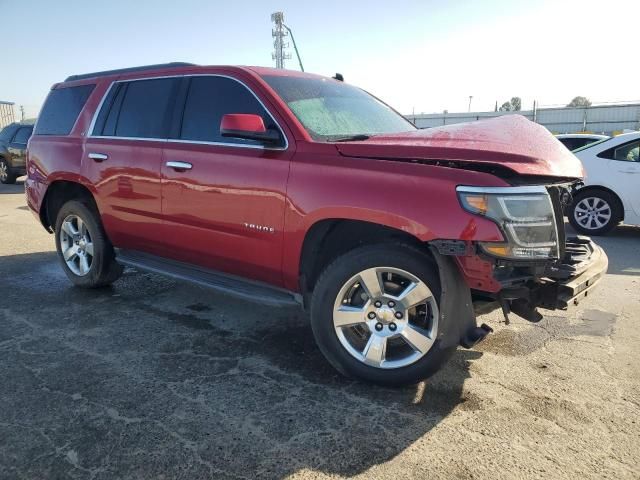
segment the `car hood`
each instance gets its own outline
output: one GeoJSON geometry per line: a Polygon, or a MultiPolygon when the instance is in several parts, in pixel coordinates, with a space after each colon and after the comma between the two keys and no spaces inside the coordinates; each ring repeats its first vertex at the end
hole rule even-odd
{"type": "Polygon", "coordinates": [[[444,161],[465,164],[474,164],[499,165],[522,175],[550,176],[576,179],[583,178],[583,168],[580,160],[567,149],[545,128],[519,115],[508,115],[469,123],[465,123],[395,134],[376,135],[364,141],[337,143],[336,147],[342,156],[376,158],[392,160],[411,160],[444,161]]]}

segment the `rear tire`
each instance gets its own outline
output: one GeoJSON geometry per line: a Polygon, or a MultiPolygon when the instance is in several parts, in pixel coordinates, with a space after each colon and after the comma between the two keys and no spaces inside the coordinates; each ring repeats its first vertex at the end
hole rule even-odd
{"type": "Polygon", "coordinates": [[[414,384],[436,373],[454,352],[457,347],[442,347],[440,340],[449,325],[440,318],[439,307],[441,293],[440,280],[437,266],[428,254],[417,248],[406,244],[388,243],[360,247],[343,255],[327,266],[316,283],[311,302],[311,325],[318,346],[329,362],[342,374],[380,385],[397,386],[414,384]],[[375,278],[380,289],[377,293],[373,292],[377,287],[375,278]]]}
{"type": "Polygon", "coordinates": [[[63,268],[68,278],[77,286],[83,288],[97,288],[109,285],[119,278],[124,268],[116,262],[114,250],[104,231],[97,212],[93,206],[76,200],[72,200],[64,204],[58,214],[55,228],[56,248],[63,268]]]}
{"type": "Polygon", "coordinates": [[[575,194],[567,216],[573,228],[580,233],[593,236],[604,235],[609,232],[622,221],[623,213],[620,207],[619,200],[612,194],[604,190],[596,189],[590,189],[580,190],[575,194]]]}
{"type": "Polygon", "coordinates": [[[5,184],[13,184],[16,182],[17,176],[11,167],[8,163],[4,158],[0,158],[0,183],[5,184]]]}

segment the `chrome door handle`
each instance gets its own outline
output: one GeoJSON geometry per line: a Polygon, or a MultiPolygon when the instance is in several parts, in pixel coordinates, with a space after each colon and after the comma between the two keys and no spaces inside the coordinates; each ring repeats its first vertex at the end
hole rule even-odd
{"type": "Polygon", "coordinates": [[[89,153],[88,156],[91,160],[92,159],[97,162],[101,162],[106,160],[108,159],[108,155],[100,153],[96,153],[92,152],[93,153],[89,153]]]}
{"type": "Polygon", "coordinates": [[[177,171],[181,171],[190,170],[194,167],[191,163],[178,161],[169,161],[165,163],[167,167],[172,168],[177,171]]]}

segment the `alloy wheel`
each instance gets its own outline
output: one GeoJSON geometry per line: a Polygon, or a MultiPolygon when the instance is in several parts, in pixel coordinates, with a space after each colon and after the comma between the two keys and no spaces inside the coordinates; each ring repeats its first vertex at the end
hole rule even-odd
{"type": "Polygon", "coordinates": [[[597,197],[585,197],[578,202],[574,209],[574,217],[578,225],[588,230],[596,230],[605,226],[611,221],[612,213],[612,209],[608,202],[601,198],[597,197]]]}
{"type": "Polygon", "coordinates": [[[94,257],[94,244],[85,222],[78,215],[69,215],[63,220],[60,231],[60,243],[62,255],[65,262],[68,267],[75,275],[84,276],[88,274],[93,263],[94,257]]]}
{"type": "Polygon", "coordinates": [[[338,294],[334,305],[333,320],[335,332],[342,346],[357,360],[372,367],[387,369],[404,367],[413,364],[425,355],[431,348],[436,338],[438,326],[438,307],[434,295],[425,283],[409,272],[391,267],[379,267],[365,270],[353,276],[343,285],[338,294]]]}
{"type": "Polygon", "coordinates": [[[0,161],[0,181],[2,182],[6,182],[8,178],[8,167],[5,161],[0,161]]]}

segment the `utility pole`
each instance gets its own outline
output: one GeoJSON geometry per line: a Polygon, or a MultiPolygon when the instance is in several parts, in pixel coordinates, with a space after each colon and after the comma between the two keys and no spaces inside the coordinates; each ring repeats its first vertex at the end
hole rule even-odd
{"type": "Polygon", "coordinates": [[[288,43],[285,43],[284,38],[289,34],[284,24],[284,12],[276,12],[271,15],[271,20],[274,24],[272,32],[274,51],[272,54],[272,59],[276,60],[276,68],[280,69],[284,69],[284,61],[291,58],[290,54],[285,53],[284,49],[288,47],[288,43]]]}
{"type": "Polygon", "coordinates": [[[24,106],[22,105],[20,105],[21,118],[21,122],[23,122],[25,118],[25,113],[24,106]]]}
{"type": "Polygon", "coordinates": [[[300,69],[303,73],[304,72],[304,68],[301,59],[297,46],[292,30],[286,24],[282,23],[283,27],[287,30],[290,36],[293,43],[294,50],[296,54],[299,63],[300,69]]]}
{"type": "Polygon", "coordinates": [[[471,94],[469,97],[468,112],[472,111],[471,110],[471,104],[473,96],[471,94]]]}

